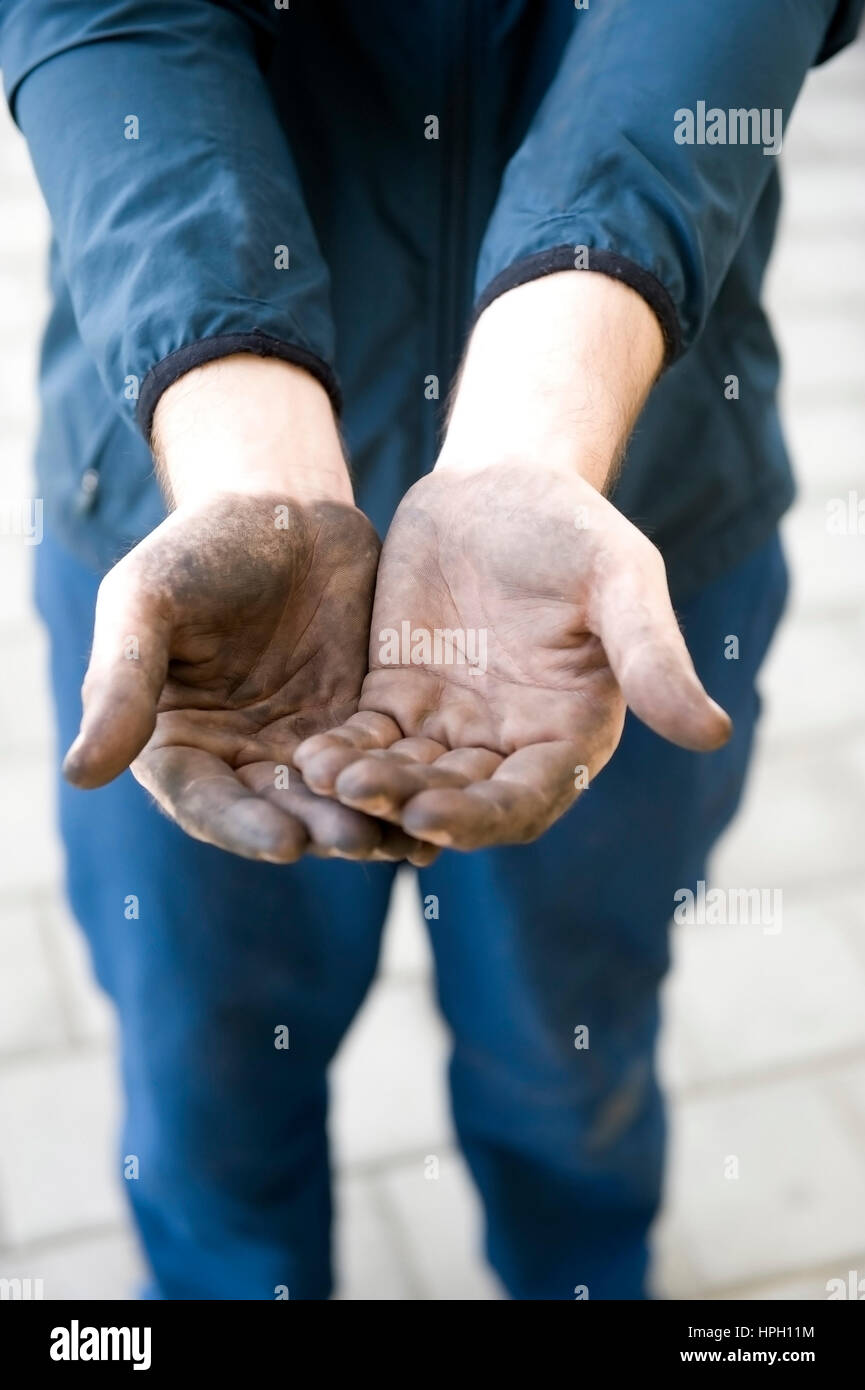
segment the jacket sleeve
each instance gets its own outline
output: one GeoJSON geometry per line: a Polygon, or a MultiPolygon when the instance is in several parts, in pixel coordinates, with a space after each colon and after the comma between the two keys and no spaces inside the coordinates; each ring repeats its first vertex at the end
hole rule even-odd
{"type": "Polygon", "coordinates": [[[574,29],[555,77],[520,148],[509,163],[480,252],[476,277],[477,312],[505,290],[546,273],[567,268],[591,268],[623,279],[652,304],[664,333],[669,363],[698,337],[774,164],[780,138],[808,68],[854,36],[863,0],[696,0],[595,0],[575,16],[574,29]],[[746,130],[757,142],[741,143],[746,130]]]}
{"type": "Polygon", "coordinates": [[[158,395],[177,377],[198,364],[239,350],[273,355],[302,364],[319,377],[338,406],[326,272],[304,203],[292,158],[257,62],[257,45],[264,37],[249,6],[184,0],[4,0],[0,25],[0,59],[9,106],[26,139],[47,205],[82,340],[95,361],[109,396],[133,425],[136,393],[138,422],[147,439],[158,395]]]}

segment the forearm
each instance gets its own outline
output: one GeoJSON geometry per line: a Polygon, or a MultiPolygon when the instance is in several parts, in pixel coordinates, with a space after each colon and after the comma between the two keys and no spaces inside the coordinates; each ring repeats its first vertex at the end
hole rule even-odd
{"type": "Polygon", "coordinates": [[[0,62],[12,109],[25,137],[51,216],[53,233],[81,340],[99,372],[107,395],[125,419],[149,437],[152,409],[166,388],[196,365],[243,350],[306,366],[336,397],[327,269],[322,259],[285,134],[259,64],[267,59],[251,7],[227,6],[204,0],[68,0],[4,0],[0,5],[0,62]]]}
{"type": "Polygon", "coordinates": [[[218,493],[283,495],[303,503],[325,498],[353,505],[352,487],[330,399],[320,383],[308,371],[285,362],[240,354],[220,359],[185,374],[163,393],[156,407],[152,441],[157,469],[166,497],[176,506],[195,505],[218,493]]]}
{"type": "MultiPolygon", "coordinates": [[[[502,295],[482,314],[471,337],[437,467],[468,471],[513,460],[578,473],[601,491],[613,480],[619,459],[663,358],[662,336],[653,312],[635,292],[604,275],[573,271],[545,277],[502,295]]],[[[154,415],[153,445],[157,468],[166,495],[175,506],[189,505],[218,493],[284,493],[304,502],[324,497],[352,504],[352,488],[330,400],[319,382],[304,369],[284,362],[241,354],[215,361],[185,374],[162,394],[154,415]]]]}
{"type": "Polygon", "coordinates": [[[496,463],[519,462],[554,470],[576,472],[601,491],[612,483],[627,440],[663,360],[663,337],[655,314],[636,292],[605,275],[575,270],[549,275],[515,288],[495,300],[480,316],[468,346],[438,467],[468,472],[496,463]]]}
{"type": "Polygon", "coordinates": [[[479,304],[536,273],[537,258],[560,269],[572,266],[575,248],[582,248],[584,267],[612,273],[641,291],[664,321],[669,361],[690,348],[701,332],[766,185],[778,165],[775,157],[806,73],[839,25],[850,36],[862,0],[729,0],[722,6],[707,0],[665,0],[661,6],[640,0],[595,3],[574,16],[573,35],[527,133],[508,165],[478,258],[476,288],[479,304]],[[716,115],[719,122],[710,133],[695,128],[698,109],[716,115]]]}

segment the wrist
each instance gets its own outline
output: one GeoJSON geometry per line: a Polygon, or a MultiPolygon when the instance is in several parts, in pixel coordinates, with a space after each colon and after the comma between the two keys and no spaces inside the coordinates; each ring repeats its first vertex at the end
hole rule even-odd
{"type": "Polygon", "coordinates": [[[584,271],[564,271],[522,285],[495,299],[478,319],[467,350],[438,467],[464,472],[515,461],[554,471],[576,473],[601,490],[611,479],[636,419],[663,361],[663,336],[653,311],[635,291],[606,275],[584,271]]]}
{"type": "Polygon", "coordinates": [[[278,359],[238,354],[204,364],[181,377],[162,394],[153,416],[153,447],[158,475],[169,500],[176,506],[196,505],[214,495],[227,493],[285,495],[302,502],[324,499],[353,504],[353,491],[331,403],[322,385],[305,369],[278,359]]]}

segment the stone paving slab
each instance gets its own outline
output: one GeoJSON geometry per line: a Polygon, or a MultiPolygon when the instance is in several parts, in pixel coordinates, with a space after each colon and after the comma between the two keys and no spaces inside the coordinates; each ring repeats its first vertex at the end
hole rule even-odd
{"type": "Polygon", "coordinates": [[[794,1079],[685,1101],[674,1109],[668,1182],[669,1200],[668,1221],[685,1248],[703,1289],[762,1282],[800,1273],[810,1265],[844,1264],[865,1246],[865,1164],[825,1086],[794,1079]]]}
{"type": "Polygon", "coordinates": [[[0,1071],[0,1246],[12,1247],[97,1226],[117,1225],[125,1219],[119,1161],[115,1150],[118,1106],[114,1059],[104,1048],[87,1055],[35,1057],[0,1071]]]}

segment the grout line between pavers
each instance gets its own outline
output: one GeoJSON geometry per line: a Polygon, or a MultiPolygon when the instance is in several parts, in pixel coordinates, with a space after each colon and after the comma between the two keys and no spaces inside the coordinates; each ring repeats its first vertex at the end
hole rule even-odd
{"type": "Polygon", "coordinates": [[[388,1196],[384,1186],[383,1173],[368,1180],[370,1199],[382,1228],[389,1236],[400,1272],[404,1280],[408,1297],[404,1301],[429,1301],[425,1284],[413,1258],[410,1235],[397,1209],[388,1196]]]}
{"type": "Polygon", "coordinates": [[[50,903],[44,899],[34,903],[34,912],[37,931],[43,952],[46,958],[55,995],[58,999],[63,1030],[69,1047],[73,1048],[84,1039],[78,1034],[75,1022],[75,1010],[66,971],[61,960],[57,933],[51,921],[50,903]]]}
{"type": "Polygon", "coordinates": [[[672,1104],[694,1100],[722,1098],[734,1092],[751,1093],[765,1087],[796,1080],[809,1082],[821,1079],[834,1070],[858,1061],[865,1064],[865,1044],[829,1052],[818,1058],[793,1060],[772,1065],[755,1074],[746,1072],[699,1081],[692,1081],[676,1087],[663,1087],[665,1095],[672,1104]]]}
{"type": "MultiPolygon", "coordinates": [[[[745,1297],[749,1292],[751,1296],[747,1301],[759,1301],[752,1296],[760,1291],[801,1280],[837,1278],[843,1265],[845,1275],[850,1268],[865,1271],[865,1253],[861,1249],[853,1254],[847,1253],[838,1257],[838,1263],[823,1262],[768,1274],[744,1282],[740,1280],[716,1285],[705,1285],[707,1301],[718,1301],[718,1294],[726,1298],[745,1297]]],[[[825,1300],[789,1300],[793,1302],[816,1302],[825,1300]]]]}
{"type": "Polygon", "coordinates": [[[851,1097],[848,1082],[841,1076],[833,1076],[830,1080],[825,1093],[842,1129],[853,1146],[861,1155],[865,1156],[865,1126],[860,1108],[851,1097]]]}
{"type": "Polygon", "coordinates": [[[0,1074],[9,1074],[38,1062],[59,1062],[103,1055],[115,1056],[117,1049],[112,1039],[83,1038],[79,1041],[70,1041],[64,1048],[54,1045],[43,1048],[35,1047],[26,1048],[16,1052],[0,1052],[0,1074]]]}
{"type": "Polygon", "coordinates": [[[0,1240],[0,1257],[6,1258],[10,1256],[27,1258],[72,1247],[84,1241],[106,1239],[115,1236],[127,1236],[135,1241],[135,1233],[130,1221],[124,1224],[111,1222],[66,1229],[22,1242],[11,1242],[7,1240],[0,1240]]]}
{"type": "Polygon", "coordinates": [[[376,1179],[385,1175],[388,1170],[422,1163],[433,1145],[439,1154],[451,1157],[460,1155],[460,1151],[451,1138],[444,1141],[430,1140],[421,1148],[413,1148],[409,1150],[398,1150],[385,1156],[373,1159],[350,1160],[336,1163],[335,1171],[338,1176],[376,1179]]]}

